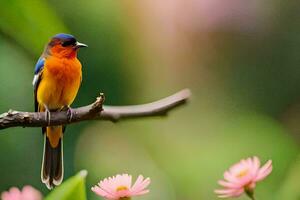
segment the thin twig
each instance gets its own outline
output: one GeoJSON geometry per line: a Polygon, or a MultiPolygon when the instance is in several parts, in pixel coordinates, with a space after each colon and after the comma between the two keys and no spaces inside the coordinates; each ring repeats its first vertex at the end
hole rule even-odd
{"type": "MultiPolygon", "coordinates": [[[[122,119],[142,117],[155,116],[163,116],[167,114],[171,110],[187,102],[191,94],[189,89],[184,89],[172,95],[161,100],[146,104],[139,105],[125,106],[103,106],[104,100],[104,94],[100,94],[100,95],[95,102],[89,105],[77,108],[72,109],[72,118],[73,119],[69,120],[67,111],[51,112],[51,118],[50,125],[62,125],[84,121],[89,120],[107,120],[111,121],[116,122],[122,119]]],[[[0,129],[5,129],[11,127],[44,127],[48,125],[45,114],[44,112],[23,112],[19,111],[9,110],[9,111],[0,115],[0,129]]]]}

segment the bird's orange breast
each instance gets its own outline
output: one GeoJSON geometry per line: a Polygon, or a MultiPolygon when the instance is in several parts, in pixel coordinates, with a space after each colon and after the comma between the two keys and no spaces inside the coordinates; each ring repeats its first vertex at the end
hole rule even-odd
{"type": "Polygon", "coordinates": [[[62,58],[50,57],[46,59],[44,68],[42,74],[41,81],[38,88],[37,93],[37,101],[42,105],[46,105],[50,109],[59,109],[65,106],[71,105],[74,100],[76,96],[81,83],[82,72],[81,71],[81,64],[77,58],[62,58]]]}

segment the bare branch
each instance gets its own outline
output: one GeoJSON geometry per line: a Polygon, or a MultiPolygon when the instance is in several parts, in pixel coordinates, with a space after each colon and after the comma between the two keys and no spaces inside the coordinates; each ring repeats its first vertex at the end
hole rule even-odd
{"type": "Polygon", "coordinates": [[[0,115],[0,129],[5,129],[11,127],[41,127],[59,125],[63,125],[82,121],[91,120],[107,120],[115,122],[122,119],[142,117],[157,116],[162,116],[166,115],[168,111],[186,103],[191,94],[189,89],[184,89],[170,96],[160,100],[151,103],[139,105],[125,106],[104,106],[104,94],[101,93],[97,98],[95,102],[89,105],[77,108],[72,109],[72,118],[73,119],[69,120],[67,111],[51,112],[51,120],[49,125],[47,121],[45,113],[43,112],[25,112],[10,110],[7,112],[0,115]]]}

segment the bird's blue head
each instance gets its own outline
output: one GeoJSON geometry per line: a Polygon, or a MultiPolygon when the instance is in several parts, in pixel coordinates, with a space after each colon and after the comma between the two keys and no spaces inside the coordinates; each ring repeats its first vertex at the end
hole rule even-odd
{"type": "Polygon", "coordinates": [[[71,57],[76,56],[77,51],[78,49],[83,47],[87,47],[87,45],[79,42],[76,39],[73,35],[63,33],[59,33],[52,37],[50,41],[47,46],[47,52],[54,56],[63,57],[71,57]]]}

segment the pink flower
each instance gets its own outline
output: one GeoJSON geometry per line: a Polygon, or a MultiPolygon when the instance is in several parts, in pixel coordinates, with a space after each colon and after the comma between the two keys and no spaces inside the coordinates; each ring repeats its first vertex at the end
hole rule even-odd
{"type": "Polygon", "coordinates": [[[264,166],[260,167],[260,160],[256,157],[252,157],[254,158],[249,158],[241,160],[240,162],[233,165],[229,170],[224,173],[224,180],[217,181],[225,189],[215,190],[215,192],[219,198],[236,197],[240,196],[244,191],[250,198],[254,199],[253,194],[256,183],[262,180],[271,173],[272,169],[272,160],[267,161],[267,162],[264,166]]]}
{"type": "Polygon", "coordinates": [[[132,183],[132,176],[127,174],[118,175],[120,174],[117,175],[112,177],[106,178],[98,183],[99,184],[93,187],[92,186],[92,191],[96,193],[96,194],[105,198],[108,200],[112,200],[129,199],[133,196],[137,196],[145,194],[149,192],[150,191],[145,189],[150,183],[150,178],[146,178],[146,179],[141,175],[139,175],[135,183],[131,187],[132,183]]]}
{"type": "Polygon", "coordinates": [[[42,195],[39,191],[34,188],[30,186],[24,186],[21,192],[16,186],[9,189],[11,190],[3,192],[1,195],[1,199],[4,200],[42,200],[42,195]]]}

